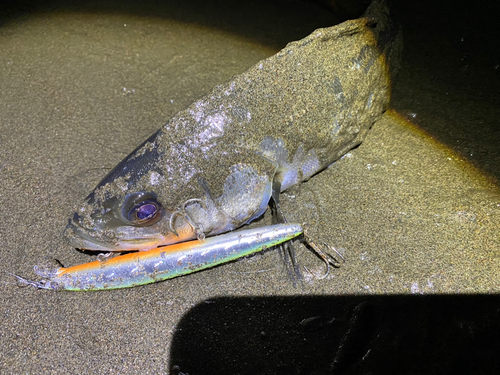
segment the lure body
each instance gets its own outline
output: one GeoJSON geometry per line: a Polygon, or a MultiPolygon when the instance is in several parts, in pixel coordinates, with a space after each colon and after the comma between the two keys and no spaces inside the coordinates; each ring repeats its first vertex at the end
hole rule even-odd
{"type": "Polygon", "coordinates": [[[43,289],[79,291],[87,291],[125,288],[152,283],[187,274],[228,262],[277,245],[300,235],[304,231],[300,224],[278,224],[261,228],[239,231],[208,238],[202,241],[191,241],[158,248],[152,250],[132,253],[115,257],[108,260],[96,261],[67,268],[61,268],[51,271],[42,271],[35,270],[39,275],[48,279],[37,282],[33,282],[17,277],[21,282],[43,289]]]}

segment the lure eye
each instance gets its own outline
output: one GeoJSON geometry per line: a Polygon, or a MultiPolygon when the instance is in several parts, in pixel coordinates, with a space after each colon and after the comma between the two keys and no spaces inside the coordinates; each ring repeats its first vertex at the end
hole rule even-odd
{"type": "Polygon", "coordinates": [[[154,224],[161,215],[161,205],[157,202],[155,193],[150,192],[139,192],[137,193],[129,194],[125,199],[122,209],[122,215],[130,224],[140,226],[145,226],[154,224]]]}

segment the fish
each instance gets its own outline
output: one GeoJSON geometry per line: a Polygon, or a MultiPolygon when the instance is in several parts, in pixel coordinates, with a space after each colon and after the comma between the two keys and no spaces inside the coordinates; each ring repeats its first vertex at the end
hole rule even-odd
{"type": "Polygon", "coordinates": [[[273,208],[273,223],[287,223],[286,217],[279,204],[280,193],[322,171],[363,141],[369,129],[388,108],[390,100],[391,75],[397,70],[402,43],[399,29],[392,19],[384,0],[374,0],[361,18],[347,21],[332,27],[318,29],[303,39],[290,43],[275,55],[261,61],[243,73],[212,89],[209,93],[178,113],[115,167],[86,198],[69,219],[63,235],[73,248],[104,252],[148,251],[159,247],[196,239],[200,241],[235,230],[262,216],[271,204],[273,208]]]}

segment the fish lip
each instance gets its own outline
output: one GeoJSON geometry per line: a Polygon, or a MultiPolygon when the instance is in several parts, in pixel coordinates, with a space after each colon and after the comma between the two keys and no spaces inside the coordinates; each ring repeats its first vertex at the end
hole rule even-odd
{"type": "Polygon", "coordinates": [[[92,236],[79,225],[70,219],[63,233],[63,236],[70,245],[76,248],[93,251],[122,251],[147,250],[159,246],[161,241],[160,235],[158,238],[134,238],[121,241],[113,244],[101,241],[92,236]],[[158,245],[153,243],[158,242],[158,245]]]}
{"type": "Polygon", "coordinates": [[[68,243],[72,246],[79,249],[91,250],[100,251],[116,251],[115,247],[94,238],[88,234],[78,225],[70,220],[66,227],[63,233],[63,236],[68,243]]]}

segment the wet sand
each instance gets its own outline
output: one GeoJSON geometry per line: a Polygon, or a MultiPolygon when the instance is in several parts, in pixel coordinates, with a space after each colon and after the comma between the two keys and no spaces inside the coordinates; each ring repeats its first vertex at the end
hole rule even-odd
{"type": "MultiPolygon", "coordinates": [[[[494,27],[478,19],[494,12],[476,10],[472,15],[459,6],[454,16],[438,23],[446,7],[427,7],[410,4],[398,7],[403,25],[405,45],[402,68],[394,83],[393,108],[377,122],[361,145],[325,171],[283,194],[283,209],[291,222],[308,222],[312,239],[341,248],[347,262],[323,279],[324,264],[300,244],[298,260],[307,267],[304,284],[294,287],[283,271],[276,250],[185,277],[133,289],[91,293],[51,292],[18,287],[10,272],[33,278],[32,265],[72,265],[92,260],[92,256],[75,251],[62,241],[61,234],[74,208],[115,164],[161,126],[167,119],[218,84],[278,51],[286,42],[303,37],[318,27],[333,25],[339,19],[313,4],[293,3],[269,5],[260,13],[244,9],[245,18],[235,17],[239,10],[220,5],[164,6],[147,5],[101,9],[50,2],[47,10],[17,7],[0,27],[0,205],[2,212],[0,228],[0,312],[0,373],[167,373],[174,364],[190,374],[229,373],[275,373],[305,366],[314,374],[332,373],[333,364],[344,360],[344,368],[357,364],[371,351],[371,369],[381,369],[385,347],[375,340],[377,330],[390,340],[382,320],[364,337],[366,348],[357,359],[341,353],[342,337],[350,337],[342,327],[356,327],[356,313],[369,297],[379,313],[392,309],[395,297],[412,304],[420,298],[451,295],[459,315],[449,317],[476,331],[475,341],[479,332],[492,332],[497,338],[500,282],[500,172],[499,91],[500,52],[491,43],[494,27]],[[283,319],[296,327],[310,327],[323,332],[336,313],[346,319],[338,328],[338,346],[326,354],[325,367],[312,368],[287,357],[254,357],[252,364],[263,362],[257,369],[247,364],[242,350],[228,357],[221,348],[240,334],[250,342],[253,332],[259,337],[245,351],[266,345],[276,349],[286,327],[277,322],[260,329],[258,322],[283,319]],[[185,346],[207,337],[220,337],[206,345],[220,348],[206,364],[185,346]],[[225,317],[233,317],[241,326],[220,326],[225,317]],[[472,305],[478,307],[463,319],[460,308],[472,305]],[[344,314],[327,310],[341,301],[344,314]],[[471,16],[471,25],[460,22],[465,15],[471,16]],[[476,306],[477,295],[488,295],[476,306]],[[470,30],[479,23],[479,32],[470,30]]],[[[443,308],[451,305],[446,298],[417,309],[443,308]]],[[[308,338],[324,348],[332,343],[319,334],[308,338]]],[[[455,340],[466,339],[458,332],[444,337],[455,340]]],[[[270,223],[268,214],[252,227],[270,223]]],[[[290,341],[290,353],[304,353],[290,341]]],[[[482,361],[498,365],[493,354],[482,361]]],[[[310,352],[311,362],[323,363],[310,352]]],[[[413,353],[426,352],[426,344],[413,353]]],[[[418,339],[408,336],[402,343],[418,339]]]]}

